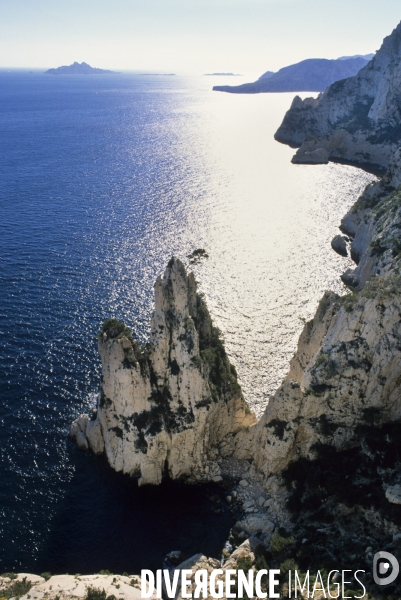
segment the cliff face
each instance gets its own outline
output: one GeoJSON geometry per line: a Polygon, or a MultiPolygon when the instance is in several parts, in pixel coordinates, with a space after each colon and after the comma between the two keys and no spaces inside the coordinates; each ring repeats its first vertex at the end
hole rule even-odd
{"type": "MultiPolygon", "coordinates": [[[[353,234],[352,250],[359,263],[354,272],[346,274],[354,278],[357,289],[341,297],[326,291],[313,319],[305,325],[287,377],[269,402],[264,414],[255,426],[239,432],[235,439],[235,457],[250,462],[254,477],[261,481],[268,498],[255,530],[251,521],[255,515],[248,515],[235,525],[247,535],[256,535],[271,549],[273,541],[272,534],[265,534],[264,527],[270,524],[278,536],[282,530],[292,535],[276,564],[293,559],[301,569],[332,568],[332,564],[347,564],[348,569],[365,569],[368,590],[376,589],[370,574],[373,557],[372,548],[379,548],[397,555],[401,552],[401,267],[401,185],[390,194],[371,194],[371,186],[343,220],[342,228],[353,234]]],[[[382,193],[385,186],[383,182],[374,187],[382,193]]],[[[394,597],[401,597],[400,585],[394,591],[394,597]]]]}
{"type": "Polygon", "coordinates": [[[326,162],[327,158],[344,159],[365,163],[372,163],[387,167],[401,140],[399,93],[401,78],[401,23],[384,41],[382,46],[370,62],[353,77],[336,82],[330,86],[316,99],[308,98],[304,100],[296,96],[275,136],[278,141],[300,148],[292,162],[326,162]],[[326,154],[320,152],[320,159],[313,153],[318,149],[323,149],[326,154]]]}
{"type": "MultiPolygon", "coordinates": [[[[297,353],[292,361],[290,371],[285,381],[270,401],[265,413],[254,429],[253,442],[250,451],[255,467],[267,477],[282,471],[292,462],[302,458],[316,459],[319,445],[330,445],[337,451],[359,446],[361,441],[359,428],[368,425],[373,415],[376,427],[401,419],[400,385],[401,379],[401,280],[397,274],[384,279],[378,278],[369,283],[360,294],[353,294],[341,298],[329,292],[325,295],[312,322],[306,324],[299,341],[297,353]]],[[[242,455],[240,443],[238,453],[242,455]]]]}
{"type": "Polygon", "coordinates": [[[263,416],[249,434],[242,432],[237,435],[237,457],[252,459],[255,468],[267,477],[285,470],[292,461],[316,458],[318,445],[331,445],[336,451],[358,446],[361,442],[360,428],[371,424],[373,414],[375,427],[400,421],[401,414],[401,185],[388,194],[383,191],[396,182],[390,169],[381,182],[370,186],[342,221],[341,228],[349,236],[351,254],[357,266],[343,275],[343,279],[355,287],[355,291],[341,297],[331,292],[326,292],[312,321],[306,323],[299,340],[297,352],[291,362],[289,372],[285,380],[269,403],[263,416]]]}
{"type": "Polygon", "coordinates": [[[183,478],[192,481],[222,480],[216,459],[220,442],[256,421],[245,402],[233,368],[227,357],[217,329],[213,325],[205,303],[197,293],[193,273],[187,275],[184,265],[177,259],[172,259],[163,276],[158,278],[155,285],[155,309],[151,322],[150,344],[145,348],[140,348],[124,325],[114,320],[106,321],[99,337],[99,351],[102,359],[103,373],[102,391],[94,420],[83,414],[72,424],[71,435],[82,448],[89,448],[96,453],[105,452],[110,465],[116,470],[140,477],[139,484],[159,484],[166,473],[173,479],[183,478]]]}

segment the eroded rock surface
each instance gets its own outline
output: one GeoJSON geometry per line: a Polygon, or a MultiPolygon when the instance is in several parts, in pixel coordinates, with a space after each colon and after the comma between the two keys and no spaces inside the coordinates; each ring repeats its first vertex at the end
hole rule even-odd
{"type": "Polygon", "coordinates": [[[294,158],[294,162],[310,162],[307,158],[319,150],[325,158],[327,154],[331,159],[345,159],[362,163],[371,163],[387,167],[400,144],[400,108],[398,96],[401,79],[401,23],[384,41],[382,46],[369,63],[354,76],[334,83],[319,95],[317,99],[296,97],[275,136],[278,141],[300,148],[294,158]]]}
{"type": "MultiPolygon", "coordinates": [[[[0,598],[3,593],[9,599],[11,593],[15,593],[15,597],[21,600],[83,600],[87,595],[90,589],[98,591],[99,599],[104,590],[104,597],[112,596],[116,599],[133,600],[141,600],[141,580],[139,576],[104,575],[99,574],[93,575],[56,575],[46,579],[38,575],[23,573],[18,573],[11,578],[6,576],[0,576],[0,598]]],[[[155,592],[151,597],[152,600],[156,598],[155,592]]]]}
{"type": "Polygon", "coordinates": [[[141,348],[124,324],[113,320],[106,321],[99,337],[99,350],[102,361],[102,389],[97,411],[92,420],[83,414],[72,424],[71,435],[83,450],[88,447],[96,453],[105,452],[110,465],[117,471],[140,477],[139,484],[160,484],[165,473],[174,479],[182,478],[191,481],[221,481],[220,469],[216,459],[219,455],[219,448],[243,427],[253,424],[256,420],[244,400],[234,367],[230,364],[218,331],[213,325],[203,298],[197,292],[193,273],[187,274],[184,265],[177,259],[172,259],[163,275],[157,279],[155,286],[155,309],[151,322],[151,338],[147,347],[141,348]]]}
{"type": "MultiPolygon", "coordinates": [[[[216,588],[221,587],[224,598],[226,589],[225,583],[227,570],[234,570],[248,568],[252,568],[256,573],[257,571],[254,565],[257,558],[263,550],[261,542],[257,537],[250,537],[237,548],[230,556],[223,566],[216,559],[208,558],[201,554],[195,555],[178,565],[175,570],[180,572],[179,582],[176,595],[175,596],[176,600],[182,600],[181,589],[181,576],[182,570],[188,569],[192,571],[192,575],[190,578],[191,584],[187,587],[187,592],[193,596],[196,588],[195,577],[196,572],[204,569],[207,573],[207,581],[210,582],[210,575],[216,570],[221,570],[221,573],[216,576],[216,588]]],[[[213,597],[210,592],[210,585],[207,589],[208,592],[207,600],[212,600],[213,597]]],[[[233,585],[231,592],[235,589],[233,585]]]]}

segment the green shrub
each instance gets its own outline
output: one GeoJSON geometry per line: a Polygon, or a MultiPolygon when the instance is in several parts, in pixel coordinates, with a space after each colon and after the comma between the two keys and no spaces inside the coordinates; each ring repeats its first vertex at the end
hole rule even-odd
{"type": "Polygon", "coordinates": [[[294,572],[295,570],[299,571],[299,567],[293,558],[289,558],[284,561],[280,564],[280,578],[281,584],[284,584],[288,582],[289,578],[288,574],[290,570],[291,571],[294,572]]]}
{"type": "Polygon", "coordinates": [[[47,582],[52,576],[50,572],[44,572],[39,575],[44,578],[47,582]]]}
{"type": "Polygon", "coordinates": [[[321,353],[317,358],[315,364],[317,366],[318,366],[324,363],[327,363],[328,359],[328,355],[323,353],[321,353]]]}
{"type": "Polygon", "coordinates": [[[360,292],[360,296],[370,299],[377,298],[382,299],[401,292],[401,276],[397,274],[386,277],[381,277],[377,276],[372,278],[365,286],[364,289],[360,292]]]}
{"type": "Polygon", "coordinates": [[[351,291],[338,299],[340,306],[344,306],[345,310],[348,312],[352,312],[353,309],[355,305],[359,298],[359,294],[355,291],[351,291]]]}
{"type": "Polygon", "coordinates": [[[26,577],[21,580],[16,580],[6,588],[0,592],[2,598],[8,600],[11,598],[23,596],[29,592],[32,586],[32,582],[28,581],[26,577]]]}
{"type": "Polygon", "coordinates": [[[209,258],[209,256],[205,249],[201,248],[199,248],[195,250],[190,254],[186,257],[190,260],[190,264],[194,264],[198,263],[200,259],[205,258],[209,258]]]}
{"type": "Polygon", "coordinates": [[[265,569],[268,569],[268,565],[265,556],[261,555],[256,557],[254,565],[257,571],[265,569]]]}
{"type": "Polygon", "coordinates": [[[122,337],[126,337],[132,341],[132,335],[130,331],[122,321],[119,321],[113,318],[108,318],[110,319],[105,320],[101,328],[99,335],[102,338],[105,333],[108,339],[118,339],[122,337]]]}
{"type": "Polygon", "coordinates": [[[294,543],[294,536],[289,536],[281,535],[277,529],[273,535],[270,542],[270,549],[273,554],[278,554],[284,550],[288,546],[294,543]]]}
{"type": "Polygon", "coordinates": [[[84,600],[116,600],[116,599],[114,595],[107,595],[104,589],[101,590],[92,586],[87,587],[87,592],[85,596],[84,600]]]}
{"type": "Polygon", "coordinates": [[[243,570],[245,574],[246,573],[251,569],[253,564],[250,556],[246,556],[248,557],[243,557],[238,560],[237,562],[237,566],[239,570],[243,570]]]}

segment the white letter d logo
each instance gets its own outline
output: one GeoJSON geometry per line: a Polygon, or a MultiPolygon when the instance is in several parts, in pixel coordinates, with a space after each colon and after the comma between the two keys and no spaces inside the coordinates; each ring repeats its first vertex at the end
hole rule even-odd
{"type": "Polygon", "coordinates": [[[381,586],[384,586],[394,582],[397,577],[399,573],[399,565],[398,561],[395,556],[390,553],[383,551],[381,551],[375,554],[373,564],[373,576],[375,583],[381,586]],[[389,572],[390,566],[392,567],[392,571],[390,575],[383,577],[382,576],[389,572]],[[387,562],[378,562],[383,560],[383,558],[387,562]]]}

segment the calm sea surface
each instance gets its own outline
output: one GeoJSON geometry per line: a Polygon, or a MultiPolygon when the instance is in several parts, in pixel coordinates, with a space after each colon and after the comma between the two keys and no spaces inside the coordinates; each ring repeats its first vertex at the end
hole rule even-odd
{"type": "Polygon", "coordinates": [[[349,166],[294,166],[289,162],[294,151],[273,141],[273,136],[291,102],[293,94],[242,96],[210,92],[219,79],[128,75],[81,77],[54,77],[36,73],[0,72],[0,347],[1,357],[0,450],[1,472],[0,503],[0,569],[84,573],[107,569],[118,572],[160,567],[161,559],[170,549],[218,555],[233,520],[226,509],[217,515],[208,499],[213,488],[166,485],[161,489],[137,489],[135,482],[111,472],[103,460],[78,452],[66,438],[71,420],[94,405],[101,372],[95,338],[101,322],[110,315],[124,320],[141,339],[146,339],[152,309],[154,280],[173,254],[183,259],[198,246],[206,249],[210,257],[194,269],[217,325],[221,328],[248,401],[259,414],[285,374],[304,320],[311,318],[324,289],[342,290],[338,275],[350,264],[331,251],[330,242],[344,213],[373,176],[349,166]]]}

